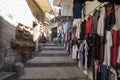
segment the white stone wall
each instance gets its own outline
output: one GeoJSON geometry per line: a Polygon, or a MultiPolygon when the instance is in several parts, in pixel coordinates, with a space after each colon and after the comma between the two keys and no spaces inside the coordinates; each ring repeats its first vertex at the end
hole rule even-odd
{"type": "Polygon", "coordinates": [[[7,21],[13,24],[17,24],[19,22],[27,26],[30,26],[31,27],[33,23],[34,18],[33,17],[32,13],[26,1],[27,0],[0,0],[0,16],[4,17],[7,21]]]}
{"type": "Polygon", "coordinates": [[[32,13],[26,1],[27,0],[0,0],[0,66],[5,63],[9,63],[9,64],[13,62],[14,62],[14,56],[15,56],[18,54],[12,50],[11,45],[11,41],[14,37],[15,39],[15,26],[17,23],[21,23],[27,26],[32,27],[34,18],[33,17],[32,13]]]}

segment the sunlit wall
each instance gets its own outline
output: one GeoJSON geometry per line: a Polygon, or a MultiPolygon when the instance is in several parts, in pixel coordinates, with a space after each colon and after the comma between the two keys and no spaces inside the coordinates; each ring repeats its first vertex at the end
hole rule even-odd
{"type": "Polygon", "coordinates": [[[30,26],[31,27],[33,23],[34,18],[33,17],[32,13],[26,1],[27,0],[0,0],[0,16],[1,16],[5,19],[12,24],[16,25],[17,23],[21,23],[27,26],[30,26]]]}

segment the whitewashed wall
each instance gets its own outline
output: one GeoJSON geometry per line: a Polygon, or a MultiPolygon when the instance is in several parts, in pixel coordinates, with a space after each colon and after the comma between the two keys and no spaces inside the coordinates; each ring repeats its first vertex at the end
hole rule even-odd
{"type": "Polygon", "coordinates": [[[31,11],[26,1],[27,0],[0,0],[0,16],[1,16],[6,19],[6,20],[12,24],[17,24],[19,22],[27,26],[30,26],[31,28],[34,19],[31,11]]]}

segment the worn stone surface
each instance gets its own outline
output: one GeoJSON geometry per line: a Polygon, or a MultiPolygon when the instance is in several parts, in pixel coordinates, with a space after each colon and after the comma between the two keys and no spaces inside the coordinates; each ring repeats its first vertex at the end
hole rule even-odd
{"type": "Polygon", "coordinates": [[[53,79],[54,78],[61,79],[64,78],[62,79],[72,78],[76,78],[77,77],[82,78],[86,78],[86,76],[81,72],[80,72],[78,67],[77,66],[75,67],[47,67],[33,68],[25,68],[25,75],[22,76],[21,79],[53,79]]]}
{"type": "Polygon", "coordinates": [[[28,63],[76,63],[69,57],[37,57],[33,58],[33,59],[28,61],[28,63]]]}
{"type": "Polygon", "coordinates": [[[68,53],[64,50],[61,50],[65,48],[57,46],[54,45],[54,48],[52,43],[48,43],[50,44],[43,46],[43,48],[49,48],[49,50],[44,49],[40,52],[39,52],[34,55],[35,57],[28,61],[25,65],[25,69],[24,76],[23,74],[20,78],[20,80],[89,80],[87,76],[78,68],[78,64],[75,62],[77,61],[75,61],[70,58],[68,53]]]}
{"type": "Polygon", "coordinates": [[[62,53],[63,54],[67,54],[67,52],[63,50],[43,50],[43,51],[38,54],[40,54],[44,53],[45,54],[58,54],[62,53]]]}

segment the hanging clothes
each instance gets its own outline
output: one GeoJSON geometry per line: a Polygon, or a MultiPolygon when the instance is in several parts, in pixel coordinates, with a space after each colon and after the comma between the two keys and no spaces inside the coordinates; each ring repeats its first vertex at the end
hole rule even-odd
{"type": "Polygon", "coordinates": [[[73,8],[72,10],[73,6],[73,2],[71,1],[61,1],[61,16],[73,16],[73,8]]]}
{"type": "Polygon", "coordinates": [[[107,30],[111,30],[112,28],[115,24],[115,13],[114,4],[109,4],[111,3],[105,5],[106,16],[105,19],[105,29],[107,30]]]}
{"type": "Polygon", "coordinates": [[[120,63],[120,44],[119,46],[118,56],[117,59],[117,63],[120,63]]]}
{"type": "Polygon", "coordinates": [[[105,44],[104,34],[105,20],[105,7],[101,7],[103,8],[100,8],[100,17],[98,21],[97,33],[100,37],[100,59],[102,63],[104,59],[104,42],[105,44]]]}
{"type": "Polygon", "coordinates": [[[113,43],[112,39],[112,35],[111,31],[107,31],[106,34],[106,38],[105,49],[104,56],[104,60],[103,64],[109,66],[110,66],[110,65],[111,61],[110,63],[111,59],[111,48],[113,44],[112,41],[113,43]]]}
{"type": "Polygon", "coordinates": [[[117,63],[120,63],[120,30],[119,32],[119,48],[117,60],[117,63]]]}
{"type": "Polygon", "coordinates": [[[87,20],[86,23],[85,33],[88,34],[92,34],[92,24],[93,16],[90,15],[87,20]]]}
{"type": "Polygon", "coordinates": [[[93,0],[73,0],[73,5],[74,3],[73,10],[73,18],[76,18],[77,19],[82,17],[82,4],[86,2],[84,1],[95,1],[93,0]]]}
{"type": "Polygon", "coordinates": [[[88,64],[87,62],[88,66],[88,67],[92,67],[93,65],[93,60],[94,58],[93,55],[94,57],[93,53],[94,55],[92,48],[93,50],[93,42],[92,37],[88,37],[87,41],[89,49],[88,52],[89,53],[88,56],[88,64]]]}
{"type": "Polygon", "coordinates": [[[65,34],[70,26],[70,23],[68,21],[64,23],[63,28],[65,34]]]}
{"type": "Polygon", "coordinates": [[[86,21],[85,19],[81,24],[80,30],[81,29],[80,35],[80,39],[83,40],[84,40],[85,34],[86,21]]]}
{"type": "Polygon", "coordinates": [[[77,54],[78,48],[77,44],[73,44],[72,51],[72,59],[77,59],[77,54]]]}
{"type": "Polygon", "coordinates": [[[100,60],[100,36],[97,34],[92,34],[91,39],[92,37],[92,43],[93,47],[92,48],[92,52],[94,59],[100,60]]]}
{"type": "Polygon", "coordinates": [[[116,5],[118,6],[115,6],[115,15],[116,25],[116,29],[117,31],[120,30],[120,5],[116,5]]]}
{"type": "Polygon", "coordinates": [[[100,15],[100,11],[99,10],[95,10],[93,14],[93,16],[92,27],[92,31],[93,35],[95,33],[97,33],[98,22],[100,15]]]}
{"type": "Polygon", "coordinates": [[[87,67],[88,63],[88,52],[89,48],[87,43],[85,39],[84,41],[81,41],[78,52],[79,66],[81,69],[81,70],[86,69],[88,69],[88,65],[87,67]]]}
{"type": "Polygon", "coordinates": [[[83,17],[82,16],[82,4],[75,3],[73,7],[73,18],[76,19],[83,17]]]}
{"type": "Polygon", "coordinates": [[[76,33],[76,27],[77,26],[73,27],[71,31],[72,35],[71,38],[72,36],[72,41],[75,37],[76,33]]]}
{"type": "Polygon", "coordinates": [[[67,36],[67,41],[70,41],[71,39],[71,29],[68,29],[67,36]]]}
{"type": "Polygon", "coordinates": [[[83,59],[84,49],[84,45],[83,41],[80,45],[78,52],[78,57],[79,55],[78,59],[79,57],[79,63],[78,61],[80,69],[83,71],[84,70],[83,59]]]}
{"type": "Polygon", "coordinates": [[[100,17],[98,21],[98,26],[97,31],[98,35],[103,36],[104,36],[104,32],[105,22],[105,8],[103,6],[100,10],[100,17]]]}
{"type": "Polygon", "coordinates": [[[85,69],[87,69],[88,56],[88,52],[89,48],[86,40],[84,40],[84,43],[85,47],[84,45],[85,55],[85,69]]]}
{"type": "Polygon", "coordinates": [[[119,39],[118,40],[119,35],[118,37],[118,32],[113,29],[112,29],[111,33],[112,31],[112,39],[113,43],[111,53],[111,63],[112,65],[116,65],[117,61],[118,51],[119,39]]]}
{"type": "Polygon", "coordinates": [[[76,36],[79,40],[80,36],[81,28],[80,30],[81,25],[80,27],[81,23],[80,21],[78,24],[77,22],[77,26],[75,27],[77,27],[76,32],[76,36]]]}

